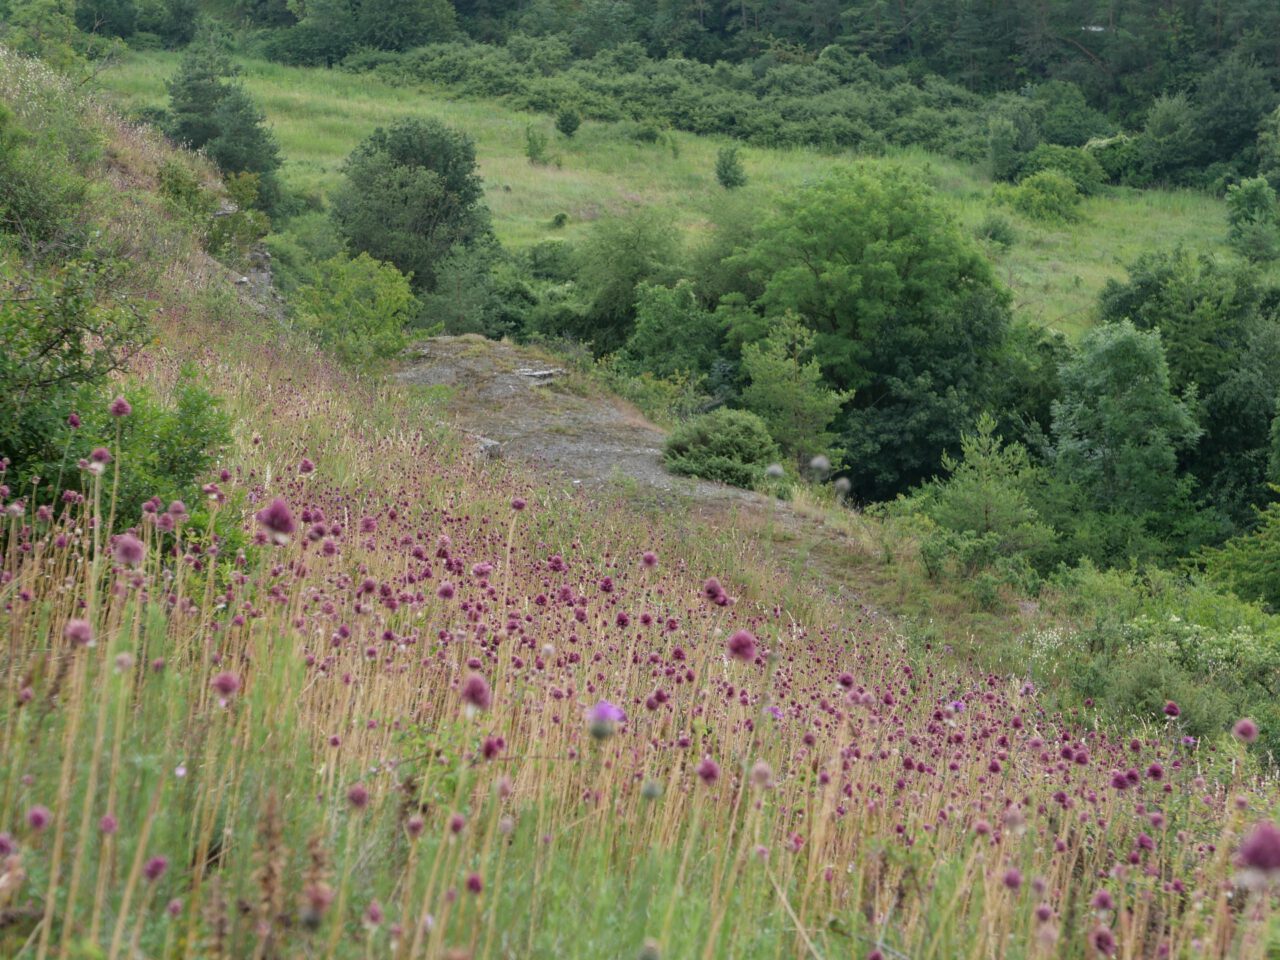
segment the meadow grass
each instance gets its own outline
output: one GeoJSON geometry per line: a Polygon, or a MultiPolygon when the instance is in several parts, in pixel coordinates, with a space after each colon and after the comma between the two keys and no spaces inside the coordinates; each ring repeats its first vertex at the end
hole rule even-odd
{"type": "MultiPolygon", "coordinates": [[[[338,178],[342,162],[355,145],[375,128],[406,116],[434,117],[466,131],[474,139],[498,236],[515,249],[550,238],[580,239],[596,219],[644,208],[656,210],[694,240],[710,229],[727,198],[713,177],[716,151],[728,141],[673,132],[669,144],[642,144],[626,138],[619,124],[585,121],[572,139],[556,134],[550,117],[519,112],[495,102],[462,99],[438,89],[390,85],[371,76],[317,68],[295,68],[258,60],[241,60],[245,85],[267,114],[285,157],[284,177],[292,187],[322,199],[338,178]],[[557,165],[533,166],[525,157],[525,131],[531,124],[548,134],[557,165]],[[567,224],[558,230],[551,221],[563,212],[567,224]]],[[[1218,199],[1192,191],[1111,189],[1084,202],[1080,223],[1055,225],[1033,222],[993,202],[990,178],[979,168],[915,150],[900,150],[884,158],[917,170],[951,201],[961,223],[972,229],[993,211],[1012,221],[1019,237],[1010,251],[989,250],[1000,277],[1013,290],[1017,314],[1073,336],[1090,325],[1097,295],[1108,279],[1125,277],[1125,266],[1143,252],[1181,244],[1194,251],[1224,253],[1225,207],[1218,199]]],[[[740,147],[749,182],[734,200],[767,215],[781,197],[857,158],[851,153],[805,149],[781,150],[740,147]]],[[[101,83],[128,109],[166,105],[165,81],[177,67],[177,53],[134,53],[101,75],[101,83]]]]}
{"type": "MultiPolygon", "coordinates": [[[[1245,737],[1200,745],[1183,740],[1176,716],[1123,737],[1087,715],[1060,716],[1022,679],[949,661],[910,642],[800,568],[785,570],[748,530],[702,524],[677,507],[643,513],[623,501],[562,494],[509,465],[481,460],[436,420],[440,399],[353,375],[261,314],[190,241],[138,246],[132,279],[156,308],[156,338],[125,378],[164,393],[189,363],[235,419],[235,440],[203,487],[201,508],[221,519],[213,539],[171,503],[109,529],[115,474],[85,467],[86,491],[42,512],[19,491],[5,491],[0,554],[0,956],[19,958],[450,958],[926,958],[1263,957],[1279,937],[1277,839],[1261,823],[1276,815],[1276,782],[1258,775],[1245,737]]],[[[164,238],[178,229],[152,194],[164,149],[140,132],[88,111],[109,145],[96,176],[118,178],[103,230],[164,238]]],[[[50,82],[38,67],[7,58],[0,96],[50,82]]],[[[18,111],[26,124],[39,122],[38,93],[18,111]]]]}

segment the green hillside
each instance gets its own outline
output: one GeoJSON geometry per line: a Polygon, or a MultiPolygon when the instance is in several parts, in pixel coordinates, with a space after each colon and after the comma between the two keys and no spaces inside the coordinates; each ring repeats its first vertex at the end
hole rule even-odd
{"type": "MultiPolygon", "coordinates": [[[[580,236],[591,221],[640,208],[654,209],[696,238],[727,200],[714,179],[715,153],[724,141],[677,132],[665,134],[675,146],[636,143],[619,124],[587,121],[571,140],[557,136],[548,117],[515,111],[497,102],[462,99],[445,91],[389,85],[372,76],[333,69],[289,67],[258,60],[240,60],[245,85],[264,110],[282,148],[284,180],[301,191],[322,199],[337,179],[342,161],[371,130],[406,116],[435,117],[468,132],[476,141],[478,159],[497,233],[503,242],[518,248],[549,238],[580,236]],[[532,166],[525,157],[525,133],[530,124],[548,132],[558,166],[532,166]],[[569,217],[563,230],[552,228],[552,219],[561,212],[569,217]]],[[[1150,248],[1181,244],[1194,251],[1223,251],[1226,228],[1224,204],[1200,191],[1114,189],[1084,202],[1080,223],[1046,226],[993,203],[991,178],[973,165],[908,149],[885,159],[921,171],[950,200],[960,221],[973,229],[994,211],[1014,222],[1018,240],[1007,252],[992,250],[1001,279],[1013,290],[1019,315],[1073,335],[1089,325],[1092,306],[1107,279],[1123,277],[1125,265],[1150,248]]],[[[739,202],[763,211],[773,208],[776,197],[837,168],[853,154],[801,148],[782,150],[742,147],[742,157],[751,178],[739,202]]],[[[165,83],[177,67],[176,53],[129,53],[122,63],[103,72],[99,81],[130,110],[165,106],[165,83]]]]}

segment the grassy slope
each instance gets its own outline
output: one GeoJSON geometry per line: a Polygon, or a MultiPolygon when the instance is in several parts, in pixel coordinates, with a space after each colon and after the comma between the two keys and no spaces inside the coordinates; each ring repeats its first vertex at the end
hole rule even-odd
{"type": "MultiPolygon", "coordinates": [[[[706,229],[724,195],[714,181],[714,156],[722,141],[677,133],[678,157],[665,147],[641,145],[622,138],[614,125],[586,122],[572,141],[555,134],[548,118],[522,113],[493,102],[458,100],[445,91],[393,87],[370,78],[331,70],[291,68],[259,61],[243,62],[245,84],[267,113],[281,143],[287,180],[295,187],[323,195],[337,177],[339,165],[354,145],[374,128],[406,115],[438,117],[475,137],[497,229],[504,242],[517,247],[555,236],[578,237],[592,220],[639,206],[659,208],[692,234],[706,229]],[[548,131],[563,163],[560,167],[531,167],[524,155],[525,129],[531,122],[548,131]],[[551,218],[563,211],[570,224],[559,232],[550,226],[551,218]]],[[[1123,266],[1145,250],[1181,243],[1195,250],[1219,250],[1225,231],[1224,206],[1217,200],[1191,192],[1115,190],[1086,202],[1082,224],[1055,227],[1032,223],[998,208],[1017,225],[1019,239],[1011,251],[995,257],[1000,274],[1013,291],[1021,315],[1073,334],[1088,325],[1090,309],[1107,278],[1124,276],[1123,266]]],[[[853,158],[807,150],[781,151],[743,147],[742,154],[751,182],[744,192],[746,200],[768,210],[779,196],[853,158]]],[[[921,170],[953,201],[962,222],[973,227],[993,210],[989,178],[975,167],[910,151],[897,159],[921,170]]],[[[164,81],[178,65],[175,53],[138,53],[103,75],[102,82],[130,108],[165,104],[164,81]]]]}
{"type": "MultiPolygon", "coordinates": [[[[253,552],[240,578],[171,561],[151,525],[141,575],[192,599],[194,616],[173,612],[165,590],[103,589],[88,610],[99,643],[73,656],[60,630],[97,574],[115,578],[74,507],[70,549],[52,546],[58,527],[36,526],[34,551],[3,550],[13,602],[0,606],[0,630],[12,665],[0,674],[0,828],[18,837],[19,922],[0,931],[0,956],[35,957],[34,919],[63,892],[49,956],[132,955],[197,958],[265,956],[636,957],[651,936],[665,957],[862,957],[881,944],[887,956],[1093,957],[1087,940],[1098,923],[1114,924],[1127,956],[1152,955],[1166,925],[1172,954],[1258,956],[1276,930],[1231,907],[1229,854],[1253,818],[1226,804],[1225,772],[1169,766],[1177,794],[1107,790],[1108,766],[1177,755],[1173,735],[1154,730],[1147,755],[1042,712],[1017,684],[947,669],[903,644],[800,568],[780,568],[749,533],[557,494],[500,463],[476,464],[405,392],[356,381],[260,318],[151,195],[164,150],[147,137],[108,124],[108,161],[99,169],[107,231],[152,239],[133,248],[134,278],[157,306],[157,337],[135,375],[162,386],[182,361],[195,362],[236,421],[236,444],[225,456],[227,509],[253,526],[248,494],[319,506],[349,528],[328,560],[304,538],[253,552]],[[512,640],[493,653],[468,640],[494,681],[494,707],[474,716],[459,705],[460,651],[437,644],[436,628],[470,632],[461,601],[499,611],[506,601],[529,618],[531,647],[550,642],[548,675],[515,667],[512,640]],[[421,601],[363,608],[357,588],[365,574],[403,587],[412,544],[447,532],[462,563],[458,598],[440,602],[431,587],[446,575],[437,556],[421,601]],[[678,641],[700,681],[676,685],[626,655],[611,596],[624,608],[678,618],[675,638],[635,640],[665,654],[678,641]],[[1085,736],[1096,759],[1062,782],[1097,817],[1060,821],[1049,792],[1059,785],[1030,737],[1085,736]],[[581,712],[602,695],[626,705],[633,724],[611,741],[587,737],[581,712]],[[1141,870],[1107,872],[1148,825],[1141,801],[1160,804],[1169,819],[1141,870]],[[744,622],[783,655],[768,666],[727,661],[724,636],[744,622]],[[721,609],[699,599],[704,574],[718,573],[741,602],[721,609]],[[573,585],[586,620],[535,597],[561,582],[573,585]],[[878,696],[846,709],[836,676],[847,669],[878,696]],[[1052,920],[1033,922],[1040,890],[1004,880],[1013,867],[1044,882],[1052,920]],[[230,667],[243,683],[224,705],[211,690],[211,675],[230,667]],[[744,795],[741,777],[758,758],[777,779],[744,795]],[[506,737],[505,753],[489,764],[471,757],[487,734],[506,737]],[[692,769],[705,752],[721,759],[721,780],[709,786],[692,769]],[[474,559],[498,562],[495,592],[465,570],[474,559]],[[1091,911],[1086,901],[1100,885],[1117,895],[1116,911],[1091,911]],[[164,669],[124,669],[116,655],[165,657],[164,669]],[[168,873],[142,884],[139,869],[154,854],[168,857],[168,873]],[[641,705],[656,682],[673,692],[669,707],[654,712],[641,705]],[[999,776],[991,775],[997,730],[1014,743],[999,776]],[[448,896],[473,872],[484,880],[484,895],[448,896]],[[114,839],[99,838],[95,818],[107,810],[120,821],[114,839]],[[52,808],[45,834],[26,826],[35,803],[52,808]],[[390,923],[403,923],[414,948],[394,952],[390,923]],[[935,723],[937,706],[960,697],[970,706],[935,723]],[[569,571],[548,579],[548,553],[569,557],[569,571]],[[403,650],[386,642],[384,627],[420,640],[403,650]],[[29,677],[38,708],[14,709],[29,677]],[[988,820],[1006,831],[999,844],[974,829],[988,820]],[[750,708],[722,693],[729,682],[751,696],[750,708]],[[903,768],[906,756],[928,757],[937,770],[903,768]],[[511,494],[527,495],[530,508],[513,521],[511,494]],[[359,515],[378,516],[376,532],[355,533],[359,515]],[[647,547],[662,557],[655,571],[636,562],[647,547]],[[368,805],[350,803],[355,782],[369,787],[368,805]],[[426,821],[420,841],[407,839],[418,809],[426,821]],[[1173,894],[1163,878],[1187,879],[1189,894],[1173,894]],[[334,659],[323,671],[303,658],[314,651],[334,659]],[[757,709],[773,702],[786,709],[779,723],[757,709]],[[339,622],[354,631],[346,644],[329,639],[339,622]],[[319,464],[314,475],[297,474],[301,455],[319,464]],[[579,633],[582,666],[564,658],[579,633]],[[386,920],[363,923],[376,897],[386,920]],[[749,734],[744,721],[758,714],[765,736],[749,734]],[[604,572],[618,583],[610,596],[596,586],[604,572]],[[469,815],[462,831],[446,825],[456,810],[469,815]],[[298,923],[319,900],[314,931],[298,923]],[[688,731],[693,743],[677,750],[670,738],[688,731]]],[[[1235,780],[1256,811],[1275,804],[1272,786],[1235,780]]],[[[3,531],[15,538],[28,521],[15,517],[3,531]]]]}

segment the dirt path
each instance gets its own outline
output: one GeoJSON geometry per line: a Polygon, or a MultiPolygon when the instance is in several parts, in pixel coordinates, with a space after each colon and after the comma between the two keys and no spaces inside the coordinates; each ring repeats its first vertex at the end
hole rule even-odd
{"type": "Polygon", "coordinates": [[[521,460],[578,486],[592,487],[627,482],[660,498],[673,498],[711,504],[769,504],[767,497],[723,485],[674,476],[664,469],[662,451],[666,433],[646,420],[634,407],[586,383],[542,352],[473,335],[434,338],[417,345],[396,377],[407,385],[448,387],[447,413],[455,426],[474,437],[479,454],[521,460]]]}

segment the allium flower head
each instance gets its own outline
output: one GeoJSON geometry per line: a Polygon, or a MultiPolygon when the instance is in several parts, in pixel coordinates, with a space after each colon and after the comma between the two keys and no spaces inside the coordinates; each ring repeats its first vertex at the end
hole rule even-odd
{"type": "Polygon", "coordinates": [[[1110,957],[1115,954],[1116,948],[1115,938],[1111,930],[1104,926],[1098,926],[1090,935],[1089,942],[1098,955],[1110,957]]]}
{"type": "Polygon", "coordinates": [[[1280,875],[1280,828],[1270,821],[1259,821],[1240,845],[1237,861],[1241,867],[1262,873],[1270,878],[1280,875]]]}
{"type": "Polygon", "coordinates": [[[132,408],[124,396],[117,396],[110,404],[108,408],[110,415],[114,417],[121,418],[125,417],[131,414],[132,408]]]}
{"type": "Polygon", "coordinates": [[[757,644],[756,639],[749,631],[743,629],[735,632],[729,639],[727,645],[728,652],[731,657],[747,662],[753,661],[756,655],[757,644]]]}
{"type": "Polygon", "coordinates": [[[285,545],[296,530],[296,523],[289,507],[282,498],[276,497],[264,508],[256,513],[256,518],[258,522],[266,531],[272,541],[278,545],[285,545]]]}
{"type": "Polygon", "coordinates": [[[712,785],[719,779],[720,773],[720,767],[714,760],[709,757],[705,757],[699,764],[696,769],[696,775],[708,785],[712,785]]]}
{"type": "Polygon", "coordinates": [[[141,564],[145,555],[145,546],[133,533],[125,532],[114,539],[112,546],[112,553],[116,562],[124,566],[135,567],[141,564]]]}
{"type": "Polygon", "coordinates": [[[93,642],[93,629],[87,620],[76,618],[68,621],[64,629],[64,637],[74,646],[90,646],[93,642]]]}
{"type": "Polygon", "coordinates": [[[483,883],[482,879],[478,873],[473,872],[466,878],[466,887],[468,891],[474,894],[480,894],[483,890],[483,883]]]}
{"type": "Polygon", "coordinates": [[[28,827],[34,831],[39,832],[44,830],[48,825],[52,817],[52,815],[48,808],[42,805],[35,805],[28,810],[26,816],[26,820],[28,827]]]}
{"type": "Polygon", "coordinates": [[[602,700],[588,711],[588,721],[590,734],[597,739],[604,739],[612,736],[616,729],[616,725],[626,721],[626,712],[616,705],[606,700],[602,700]]]}
{"type": "Polygon", "coordinates": [[[154,882],[160,879],[167,870],[169,865],[168,859],[162,855],[158,855],[150,858],[145,865],[143,871],[145,878],[150,882],[154,882]]]}
{"type": "Polygon", "coordinates": [[[1255,721],[1249,718],[1242,718],[1236,722],[1233,728],[1233,733],[1238,739],[1247,744],[1251,744],[1256,741],[1259,733],[1258,727],[1255,721]]]}
{"type": "Polygon", "coordinates": [[[1181,711],[1179,706],[1174,701],[1168,701],[1165,705],[1163,711],[1165,715],[1171,718],[1175,718],[1179,716],[1181,711]]]}
{"type": "Polygon", "coordinates": [[[655,568],[658,564],[658,555],[653,551],[645,551],[642,555],[641,559],[642,565],[648,568],[655,568]]]}
{"type": "Polygon", "coordinates": [[[312,473],[315,469],[315,464],[310,459],[303,457],[299,464],[299,473],[303,475],[312,473]]]}
{"type": "Polygon", "coordinates": [[[368,789],[361,784],[355,784],[348,790],[347,799],[350,805],[357,810],[362,810],[367,807],[370,799],[370,795],[368,789]]]}
{"type": "Polygon", "coordinates": [[[1023,881],[1021,871],[1016,868],[1010,868],[1004,874],[1002,880],[1005,887],[1013,891],[1019,890],[1023,881]]]}
{"type": "Polygon", "coordinates": [[[218,695],[225,699],[233,696],[240,690],[240,679],[236,673],[229,671],[223,671],[216,675],[211,682],[211,686],[218,695]]]}
{"type": "Polygon", "coordinates": [[[487,710],[491,706],[492,696],[490,686],[484,677],[476,673],[471,673],[462,684],[461,691],[462,698],[468,705],[480,710],[487,710]]]}

